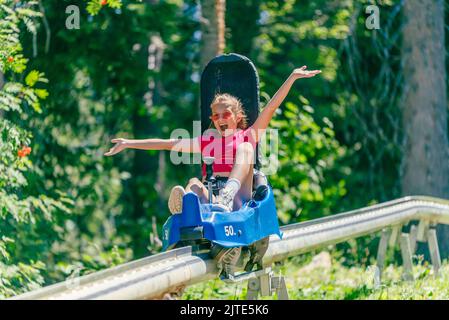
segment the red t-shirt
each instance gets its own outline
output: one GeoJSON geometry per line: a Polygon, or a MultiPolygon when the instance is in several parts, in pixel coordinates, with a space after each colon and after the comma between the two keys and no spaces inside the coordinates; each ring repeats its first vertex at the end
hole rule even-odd
{"type": "MultiPolygon", "coordinates": [[[[232,134],[226,137],[222,136],[216,129],[210,129],[205,131],[202,136],[198,137],[198,140],[200,144],[202,156],[214,157],[215,159],[213,166],[213,172],[228,172],[230,173],[233,167],[237,148],[242,142],[250,142],[255,150],[257,144],[250,132],[251,128],[244,129],[246,130],[238,129],[232,134]]],[[[203,162],[202,171],[203,176],[206,176],[206,166],[203,162]]]]}

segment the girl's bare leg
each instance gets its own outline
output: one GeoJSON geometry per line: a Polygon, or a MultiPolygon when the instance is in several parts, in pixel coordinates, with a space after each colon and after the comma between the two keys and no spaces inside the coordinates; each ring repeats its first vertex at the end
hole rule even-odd
{"type": "Polygon", "coordinates": [[[252,193],[253,175],[253,171],[255,156],[255,151],[253,147],[250,143],[246,142],[239,145],[237,149],[235,162],[232,170],[230,174],[229,179],[233,178],[239,181],[241,185],[240,188],[234,198],[233,211],[238,210],[242,205],[244,201],[248,201],[251,197],[252,193]]]}

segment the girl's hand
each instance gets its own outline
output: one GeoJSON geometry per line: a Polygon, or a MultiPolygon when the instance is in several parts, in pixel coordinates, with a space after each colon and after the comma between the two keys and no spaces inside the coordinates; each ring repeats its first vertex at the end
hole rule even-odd
{"type": "Polygon", "coordinates": [[[103,155],[107,156],[111,156],[118,153],[127,148],[128,142],[126,139],[120,138],[116,138],[118,139],[112,139],[111,142],[116,144],[107,152],[103,155]]]}
{"type": "Polygon", "coordinates": [[[309,78],[321,73],[321,70],[306,70],[307,68],[307,66],[303,66],[300,68],[298,68],[293,71],[291,75],[295,80],[301,78],[309,78]]]}

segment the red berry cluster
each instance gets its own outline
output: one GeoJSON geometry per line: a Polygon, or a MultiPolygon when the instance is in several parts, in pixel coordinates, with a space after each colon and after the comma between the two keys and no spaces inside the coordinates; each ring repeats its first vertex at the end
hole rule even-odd
{"type": "Polygon", "coordinates": [[[25,146],[23,147],[19,150],[18,151],[18,156],[22,158],[25,157],[30,154],[32,149],[29,147],[25,146]]]}
{"type": "Polygon", "coordinates": [[[12,56],[9,56],[7,59],[8,62],[11,63],[15,60],[14,59],[12,56]]]}
{"type": "Polygon", "coordinates": [[[108,1],[106,0],[101,0],[100,4],[103,6],[107,4],[108,1]]]}

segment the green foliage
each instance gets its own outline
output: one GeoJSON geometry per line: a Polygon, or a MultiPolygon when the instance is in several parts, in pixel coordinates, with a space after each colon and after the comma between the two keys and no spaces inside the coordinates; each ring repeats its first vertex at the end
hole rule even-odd
{"type": "MultiPolygon", "coordinates": [[[[45,264],[41,262],[32,262],[28,264],[19,263],[14,265],[10,265],[0,262],[0,299],[2,299],[39,288],[43,285],[45,279],[41,276],[41,272],[45,269],[45,264]]],[[[0,250],[1,248],[1,241],[0,243],[0,250]]]]}
{"type": "MultiPolygon", "coordinates": [[[[11,179],[3,184],[9,186],[1,200],[8,212],[8,223],[0,224],[1,234],[6,236],[0,244],[0,251],[9,257],[8,266],[14,266],[23,261],[45,261],[45,269],[36,271],[47,285],[74,275],[83,275],[137,258],[160,249],[157,234],[168,213],[166,205],[168,186],[162,187],[159,195],[156,189],[158,154],[124,152],[123,157],[108,158],[103,156],[112,137],[123,134],[136,137],[168,135],[175,127],[188,127],[196,110],[190,106],[196,100],[195,84],[189,81],[191,70],[185,70],[182,62],[197,49],[197,43],[191,41],[192,33],[200,26],[193,18],[191,4],[184,8],[181,3],[167,2],[146,6],[132,2],[121,10],[103,10],[90,20],[82,20],[82,29],[75,31],[60,29],[56,37],[51,38],[50,53],[45,54],[44,40],[35,47],[24,45],[23,56],[29,57],[36,51],[39,55],[31,59],[21,75],[22,82],[13,86],[11,80],[3,87],[11,94],[3,106],[6,118],[1,130],[4,141],[15,146],[1,144],[0,148],[15,149],[3,158],[6,170],[13,170],[12,161],[19,161],[26,171],[17,170],[13,189],[11,179]],[[165,45],[164,56],[175,63],[163,63],[161,72],[148,70],[147,49],[151,36],[159,36],[165,45]],[[163,103],[155,98],[152,108],[141,107],[150,79],[173,89],[163,103]],[[32,114],[33,106],[19,99],[24,88],[32,90],[38,99],[47,98],[39,114],[32,114]],[[17,160],[17,150],[32,145],[32,156],[17,160]],[[45,80],[43,74],[36,70],[45,70],[45,78],[49,80],[46,89],[38,86],[45,80]],[[174,119],[173,114],[179,114],[179,105],[187,116],[174,119]],[[20,218],[20,223],[14,220],[13,214],[20,218]],[[154,167],[150,171],[146,168],[149,163],[154,167]],[[18,136],[27,133],[27,140],[18,136]],[[148,234],[153,234],[150,242],[148,234]]],[[[42,2],[49,26],[64,25],[64,2],[42,2]]],[[[10,286],[2,289],[5,296],[30,290],[32,286],[20,285],[16,282],[8,282],[10,286]]],[[[194,167],[186,167],[182,170],[167,170],[166,175],[170,182],[187,178],[185,174],[194,167]]],[[[22,28],[16,28],[24,40],[28,39],[22,28]]],[[[83,6],[83,0],[71,4],[83,6]]]]}
{"type": "MultiPolygon", "coordinates": [[[[21,7],[16,7],[15,2],[4,0],[0,2],[0,67],[0,73],[6,74],[8,71],[14,74],[20,74],[24,72],[28,61],[22,54],[22,47],[19,38],[20,33],[19,24],[20,22],[24,23],[31,32],[37,32],[33,18],[39,17],[41,14],[33,9],[37,2],[35,1],[30,1],[26,3],[21,7]]],[[[43,74],[33,70],[27,77],[26,86],[16,81],[11,81],[5,84],[0,92],[0,110],[22,112],[21,104],[23,99],[38,112],[41,112],[39,99],[46,98],[46,90],[32,88],[38,82],[47,82],[43,74]]]]}
{"type": "MultiPolygon", "coordinates": [[[[306,220],[327,214],[341,212],[400,197],[401,127],[401,115],[398,100],[401,91],[400,50],[401,1],[390,1],[379,4],[381,12],[381,30],[368,30],[365,26],[365,8],[371,1],[343,1],[330,4],[325,1],[269,1],[258,2],[259,18],[247,24],[258,31],[251,41],[245,38],[246,43],[251,42],[250,58],[255,62],[260,75],[262,103],[267,102],[294,67],[306,65],[311,69],[321,69],[322,73],[314,78],[297,80],[276,118],[276,125],[282,124],[280,132],[281,166],[280,173],[274,177],[283,221],[306,220]],[[300,127],[309,133],[299,135],[300,127]],[[292,112],[288,106],[298,106],[292,112]],[[308,101],[302,102],[300,96],[308,101]]],[[[238,28],[239,16],[228,16],[231,26],[238,28]]],[[[233,39],[231,45],[238,48],[237,39],[233,39]]],[[[360,252],[365,249],[364,243],[360,243],[360,252]]]]}
{"type": "MultiPolygon", "coordinates": [[[[345,162],[351,155],[351,150],[340,140],[340,129],[334,122],[338,121],[331,107],[335,104],[335,92],[339,63],[336,47],[348,36],[351,1],[329,7],[322,1],[301,2],[297,1],[262,1],[257,4],[248,2],[239,9],[260,11],[260,16],[248,23],[253,39],[244,39],[245,43],[252,43],[252,49],[245,49],[257,66],[260,75],[262,104],[268,101],[295,67],[306,65],[311,69],[321,69],[323,73],[311,79],[301,79],[296,82],[271,124],[279,133],[279,171],[268,178],[274,187],[280,218],[285,223],[314,218],[343,210],[341,200],[347,196],[348,184],[351,185],[351,169],[345,162]]],[[[238,34],[239,16],[228,15],[229,24],[235,28],[234,32],[238,34]]],[[[238,39],[234,39],[231,33],[232,47],[240,48],[238,39]]],[[[246,17],[252,16],[249,12],[242,15],[246,17]]]]}
{"type": "Polygon", "coordinates": [[[0,296],[5,297],[38,287],[44,282],[42,273],[44,268],[44,264],[41,259],[49,253],[50,242],[57,236],[57,223],[55,215],[70,213],[69,207],[73,203],[68,199],[56,199],[44,194],[33,194],[26,190],[28,186],[27,174],[32,174],[36,170],[31,159],[27,156],[31,151],[30,145],[33,137],[26,120],[32,111],[41,112],[40,101],[48,95],[47,91],[36,87],[39,83],[47,82],[43,74],[35,70],[29,72],[25,78],[25,83],[20,82],[17,76],[23,74],[27,68],[28,60],[24,58],[20,41],[21,25],[24,24],[29,31],[36,32],[36,27],[33,19],[42,15],[34,9],[38,2],[30,1],[18,4],[14,1],[0,1],[0,62],[0,72],[4,78],[0,92],[0,137],[0,236],[0,296]],[[7,120],[2,116],[6,113],[12,120],[7,120]]]}
{"type": "Polygon", "coordinates": [[[122,5],[122,1],[120,0],[92,0],[90,1],[89,1],[86,8],[89,14],[93,16],[98,14],[100,10],[101,10],[103,6],[107,6],[111,8],[119,9],[122,5]]]}
{"type": "Polygon", "coordinates": [[[347,186],[351,189],[352,197],[345,199],[343,204],[355,208],[371,203],[387,201],[400,196],[400,166],[402,155],[402,140],[400,99],[402,91],[402,76],[400,62],[402,16],[401,18],[402,1],[386,1],[379,5],[381,30],[368,30],[365,26],[366,15],[363,10],[371,1],[355,1],[350,10],[352,22],[350,35],[339,45],[339,71],[337,77],[336,100],[330,108],[337,116],[334,121],[340,141],[349,147],[350,153],[347,163],[353,170],[347,186]]]}
{"type": "Polygon", "coordinates": [[[279,120],[273,120],[273,127],[279,130],[280,140],[279,147],[280,167],[277,173],[269,178],[276,196],[280,218],[286,224],[296,221],[299,215],[303,216],[302,220],[316,218],[322,215],[327,215],[335,211],[337,201],[346,194],[345,179],[351,170],[338,162],[345,156],[345,147],[340,145],[336,139],[332,124],[329,119],[323,118],[323,128],[317,124],[312,116],[313,108],[309,106],[307,99],[301,96],[300,101],[304,104],[301,109],[292,102],[286,103],[279,120]]]}

